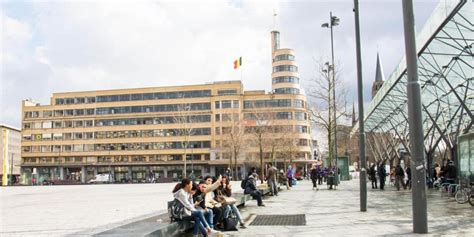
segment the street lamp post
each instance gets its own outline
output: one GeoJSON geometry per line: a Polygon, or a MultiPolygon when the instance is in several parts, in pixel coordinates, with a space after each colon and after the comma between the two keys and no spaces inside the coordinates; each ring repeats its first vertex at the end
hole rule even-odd
{"type": "Polygon", "coordinates": [[[366,166],[365,143],[364,113],[363,89],[362,70],[361,50],[360,43],[360,37],[359,14],[359,5],[358,0],[354,0],[355,26],[356,39],[357,65],[357,78],[358,90],[359,128],[359,146],[360,168],[359,166],[360,174],[360,212],[367,212],[367,194],[366,171],[366,166]]]}
{"type": "Polygon", "coordinates": [[[424,140],[421,99],[421,90],[418,78],[417,61],[418,60],[416,48],[415,29],[413,6],[412,0],[402,0],[403,14],[405,46],[407,72],[407,94],[408,118],[410,135],[411,153],[412,186],[413,233],[428,233],[427,214],[426,189],[426,184],[424,140]]]}
{"type": "Polygon", "coordinates": [[[331,58],[332,64],[330,68],[332,71],[332,90],[333,114],[334,138],[333,147],[334,151],[333,152],[335,159],[335,167],[336,185],[334,186],[337,186],[339,179],[337,163],[338,159],[337,154],[337,118],[336,111],[337,113],[336,102],[336,97],[335,86],[336,82],[335,75],[334,51],[333,34],[333,27],[339,25],[340,20],[337,16],[333,16],[331,11],[330,14],[330,19],[329,23],[325,23],[321,26],[325,28],[330,28],[331,38],[331,58]]]}
{"type": "Polygon", "coordinates": [[[11,153],[11,158],[10,173],[10,183],[11,181],[10,185],[13,185],[14,183],[13,167],[13,161],[14,155],[15,154],[11,153]]]}

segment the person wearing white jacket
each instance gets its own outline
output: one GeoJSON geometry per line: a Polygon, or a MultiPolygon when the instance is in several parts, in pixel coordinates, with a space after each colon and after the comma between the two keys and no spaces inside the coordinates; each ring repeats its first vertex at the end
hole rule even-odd
{"type": "Polygon", "coordinates": [[[175,199],[177,199],[184,207],[184,215],[190,217],[194,219],[195,223],[193,230],[193,236],[197,236],[201,227],[202,230],[206,229],[208,234],[212,234],[216,232],[209,225],[205,220],[203,212],[195,208],[201,203],[197,201],[193,204],[192,194],[193,192],[193,184],[191,180],[185,178],[179,183],[175,186],[172,192],[175,199]]]}

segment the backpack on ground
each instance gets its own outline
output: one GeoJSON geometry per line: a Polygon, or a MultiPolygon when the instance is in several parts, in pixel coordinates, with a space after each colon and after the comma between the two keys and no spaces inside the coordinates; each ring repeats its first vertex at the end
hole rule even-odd
{"type": "Polygon", "coordinates": [[[241,188],[244,189],[245,189],[247,181],[247,179],[242,179],[241,184],[241,188]]]}
{"type": "Polygon", "coordinates": [[[223,231],[237,231],[237,223],[238,223],[236,219],[234,218],[226,218],[223,222],[224,227],[223,231]]]}
{"type": "Polygon", "coordinates": [[[185,208],[184,206],[179,200],[175,199],[173,201],[169,201],[168,204],[168,213],[172,222],[177,221],[183,220],[183,218],[185,215],[185,208]]]}

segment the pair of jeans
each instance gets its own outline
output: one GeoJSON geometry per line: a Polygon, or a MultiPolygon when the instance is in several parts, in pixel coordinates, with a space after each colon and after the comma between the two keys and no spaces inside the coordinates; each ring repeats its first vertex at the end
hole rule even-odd
{"type": "Polygon", "coordinates": [[[272,195],[277,195],[278,193],[278,189],[274,178],[272,178],[268,180],[267,183],[271,190],[272,195]]]}
{"type": "Polygon", "coordinates": [[[254,199],[256,199],[259,206],[263,204],[262,198],[262,194],[257,190],[255,190],[249,193],[254,199]]]}
{"type": "Polygon", "coordinates": [[[237,207],[236,204],[231,204],[233,205],[228,205],[225,207],[224,216],[225,219],[229,218],[229,214],[231,210],[235,213],[240,224],[244,225],[244,222],[240,213],[240,212],[237,207]]]}
{"type": "Polygon", "coordinates": [[[201,208],[197,209],[202,212],[210,228],[212,229],[214,228],[214,224],[213,220],[214,218],[214,214],[212,209],[208,208],[207,211],[201,208]]]}
{"type": "Polygon", "coordinates": [[[194,235],[198,235],[199,231],[206,233],[206,228],[208,228],[210,227],[206,221],[204,217],[204,213],[202,211],[198,210],[196,211],[192,211],[191,213],[191,217],[194,219],[195,223],[193,229],[193,233],[194,235]]]}

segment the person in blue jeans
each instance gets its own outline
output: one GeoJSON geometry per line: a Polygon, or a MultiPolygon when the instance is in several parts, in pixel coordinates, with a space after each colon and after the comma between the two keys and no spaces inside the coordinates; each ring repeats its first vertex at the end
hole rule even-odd
{"type": "Polygon", "coordinates": [[[193,200],[192,196],[193,190],[193,184],[191,180],[185,178],[179,183],[175,186],[172,192],[175,199],[177,199],[184,207],[184,213],[183,213],[185,217],[189,217],[194,219],[195,223],[193,230],[193,235],[197,237],[200,231],[204,235],[217,233],[209,225],[207,221],[205,220],[203,211],[196,209],[200,202],[196,201],[193,205],[193,200]]]}
{"type": "MultiPolygon", "coordinates": [[[[222,195],[227,197],[231,197],[232,193],[232,186],[229,181],[228,177],[224,175],[223,177],[222,175],[222,180],[219,187],[214,191],[216,196],[222,195]]],[[[228,218],[231,211],[233,211],[235,214],[239,223],[240,223],[240,227],[244,229],[246,227],[240,212],[235,203],[231,204],[229,204],[225,206],[224,217],[226,219],[228,218]]]]}

